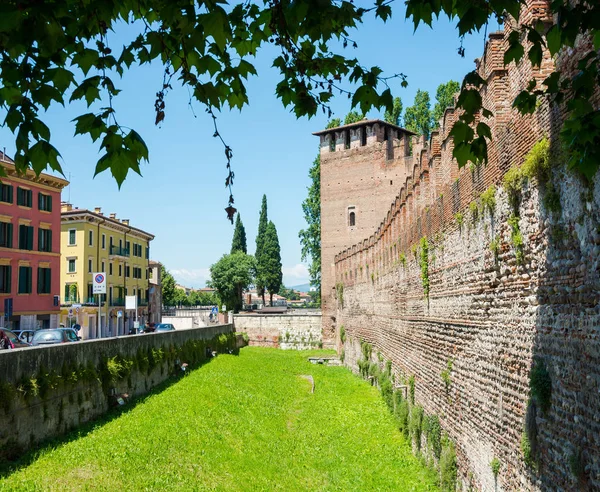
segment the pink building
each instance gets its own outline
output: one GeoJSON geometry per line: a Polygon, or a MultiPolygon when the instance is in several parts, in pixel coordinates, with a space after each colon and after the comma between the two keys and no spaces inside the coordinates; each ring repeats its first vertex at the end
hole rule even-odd
{"type": "Polygon", "coordinates": [[[0,165],[8,177],[0,179],[0,326],[16,329],[38,329],[58,326],[59,313],[60,275],[61,190],[69,184],[66,180],[42,173],[38,177],[31,169],[21,176],[15,170],[14,161],[0,151],[0,165]]]}

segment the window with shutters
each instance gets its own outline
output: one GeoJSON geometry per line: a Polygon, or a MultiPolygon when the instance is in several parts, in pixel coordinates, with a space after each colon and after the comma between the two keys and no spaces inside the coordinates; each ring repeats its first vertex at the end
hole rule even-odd
{"type": "Polygon", "coordinates": [[[122,275],[122,266],[123,265],[119,264],[118,272],[118,276],[121,277],[122,275]]]}
{"type": "Polygon", "coordinates": [[[13,247],[13,242],[12,238],[13,234],[13,227],[12,223],[6,222],[0,222],[0,247],[4,247],[11,248],[13,247]]]}
{"type": "Polygon", "coordinates": [[[0,265],[0,293],[11,293],[11,265],[0,265]]]}
{"type": "Polygon", "coordinates": [[[91,229],[88,233],[89,238],[88,242],[89,246],[93,246],[93,232],[91,229]]]}
{"type": "Polygon", "coordinates": [[[67,268],[68,273],[75,273],[76,271],[76,260],[74,259],[69,259],[68,262],[68,270],[67,268]]]}
{"type": "Polygon", "coordinates": [[[113,262],[109,262],[109,275],[113,275],[113,262]]]}
{"type": "Polygon", "coordinates": [[[148,259],[149,259],[149,247],[146,247],[145,249],[146,253],[145,258],[148,259]]]}
{"type": "Polygon", "coordinates": [[[13,203],[13,186],[8,184],[0,184],[0,201],[2,202],[9,203],[13,203]]]}
{"type": "Polygon", "coordinates": [[[68,245],[71,246],[76,245],[76,229],[69,229],[68,234],[68,245]]]}
{"type": "Polygon", "coordinates": [[[17,191],[17,205],[32,208],[32,190],[22,188],[18,186],[17,191]]]}
{"type": "Polygon", "coordinates": [[[38,250],[45,252],[52,252],[52,231],[49,229],[38,229],[38,250]]]}
{"type": "Polygon", "coordinates": [[[32,268],[27,266],[20,266],[19,271],[18,294],[28,294],[32,292],[32,268]]]}
{"type": "Polygon", "coordinates": [[[52,210],[52,196],[39,192],[38,195],[38,206],[39,210],[51,212],[52,210]]]}
{"type": "Polygon", "coordinates": [[[49,294],[51,291],[51,268],[43,268],[39,267],[38,270],[38,277],[37,292],[40,294],[49,294]]]}
{"type": "Polygon", "coordinates": [[[125,275],[128,279],[130,276],[130,266],[126,266],[125,269],[125,275]]]}
{"type": "Polygon", "coordinates": [[[93,261],[90,257],[88,260],[88,273],[93,273],[93,261]]]}
{"type": "Polygon", "coordinates": [[[33,250],[33,244],[34,226],[22,225],[19,226],[19,249],[26,250],[33,250]]]}
{"type": "Polygon", "coordinates": [[[102,249],[106,249],[106,235],[104,234],[102,234],[102,240],[101,245],[102,249]]]}

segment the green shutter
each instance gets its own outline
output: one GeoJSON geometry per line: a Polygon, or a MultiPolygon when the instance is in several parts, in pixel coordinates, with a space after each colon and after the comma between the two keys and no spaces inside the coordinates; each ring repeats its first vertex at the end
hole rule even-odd
{"type": "Polygon", "coordinates": [[[14,224],[10,223],[7,225],[7,229],[6,233],[7,237],[6,246],[10,248],[14,247],[13,246],[13,225],[14,224]]]}
{"type": "Polygon", "coordinates": [[[25,285],[24,286],[25,276],[25,267],[19,267],[18,289],[18,293],[24,293],[24,289],[25,285]]]}
{"type": "Polygon", "coordinates": [[[28,226],[27,229],[27,249],[31,251],[32,249],[33,251],[33,245],[34,227],[32,226],[28,226]]]}
{"type": "Polygon", "coordinates": [[[7,288],[6,293],[11,293],[12,275],[12,266],[8,265],[10,266],[7,266],[7,288]]]}
{"type": "Polygon", "coordinates": [[[52,230],[48,229],[46,234],[47,238],[47,250],[48,252],[52,252],[52,230]]]}
{"type": "Polygon", "coordinates": [[[26,238],[25,225],[19,225],[19,233],[18,248],[21,249],[25,249],[26,243],[26,238]]]}
{"type": "Polygon", "coordinates": [[[50,213],[52,210],[52,197],[53,196],[49,195],[47,197],[47,209],[50,213]]]}
{"type": "Polygon", "coordinates": [[[51,270],[49,267],[47,270],[46,268],[45,283],[45,293],[50,293],[51,291],[51,270]]]}
{"type": "Polygon", "coordinates": [[[39,228],[41,229],[38,229],[38,251],[44,251],[43,238],[43,229],[39,228]]]}
{"type": "Polygon", "coordinates": [[[37,272],[37,292],[38,294],[43,293],[43,269],[40,267],[38,267],[37,272]]]}
{"type": "Polygon", "coordinates": [[[43,194],[40,192],[38,192],[38,209],[40,210],[44,210],[43,198],[43,194]]]}
{"type": "Polygon", "coordinates": [[[8,202],[12,204],[13,202],[13,187],[11,184],[9,187],[8,198],[8,202]]]}

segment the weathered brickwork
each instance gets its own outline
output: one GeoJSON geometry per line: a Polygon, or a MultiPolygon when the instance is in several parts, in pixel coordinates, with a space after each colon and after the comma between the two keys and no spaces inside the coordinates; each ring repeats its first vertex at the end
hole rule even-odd
{"type": "MultiPolygon", "coordinates": [[[[487,166],[459,169],[452,159],[452,140],[447,136],[456,115],[448,109],[438,130],[427,143],[413,139],[413,157],[403,159],[410,168],[399,180],[396,198],[375,223],[363,224],[374,231],[336,252],[332,279],[323,255],[324,310],[324,331],[346,328],[345,363],[354,369],[361,355],[360,340],[368,341],[387,360],[391,360],[397,378],[415,376],[415,399],[428,414],[436,414],[456,446],[462,481],[481,490],[600,490],[600,177],[588,185],[561,165],[559,134],[561,115],[558,109],[543,103],[532,116],[521,116],[511,109],[511,102],[532,77],[544,79],[553,65],[547,56],[539,71],[528,64],[502,66],[507,32],[492,34],[477,68],[488,84],[482,92],[484,105],[495,113],[488,121],[493,133],[487,166]],[[527,153],[544,137],[549,138],[554,164],[552,183],[560,196],[560,210],[552,212],[543,204],[551,184],[526,179],[521,192],[518,225],[524,241],[523,262],[518,266],[508,219],[513,212],[501,179],[512,166],[522,164],[527,153]],[[519,447],[530,393],[529,372],[534,359],[545,362],[553,384],[549,411],[537,411],[539,469],[526,465],[519,447]],[[427,237],[429,296],[424,295],[420,241],[422,237],[427,237]],[[497,190],[493,210],[482,210],[479,196],[493,184],[497,190]],[[490,463],[496,456],[502,464],[496,489],[490,463]],[[451,383],[448,392],[441,374],[452,359],[451,383]],[[584,466],[578,479],[573,472],[573,456],[584,466]],[[469,203],[479,200],[478,218],[474,220],[469,203]],[[497,239],[497,255],[490,246],[497,239]]],[[[353,149],[322,159],[322,186],[336,157],[338,182],[354,173],[353,149]]],[[[533,15],[545,20],[545,1],[530,2],[523,19],[533,15]]],[[[322,238],[324,246],[340,240],[335,229],[330,233],[323,221],[322,238]]],[[[373,189],[371,200],[383,206],[389,197],[373,189]]],[[[558,61],[563,68],[577,57],[576,49],[558,61]]],[[[342,190],[341,184],[335,195],[352,201],[354,190],[342,190]]],[[[322,216],[328,211],[329,191],[322,193],[322,216]]]]}
{"type": "Polygon", "coordinates": [[[252,346],[262,346],[301,350],[322,347],[321,314],[312,313],[293,315],[279,315],[269,314],[265,315],[243,314],[237,314],[233,316],[233,322],[236,331],[246,333],[248,337],[248,344],[252,346]]]}

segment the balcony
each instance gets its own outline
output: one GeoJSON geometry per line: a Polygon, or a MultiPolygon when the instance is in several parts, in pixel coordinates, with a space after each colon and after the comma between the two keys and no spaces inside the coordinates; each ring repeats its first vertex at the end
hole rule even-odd
{"type": "Polygon", "coordinates": [[[140,300],[138,300],[138,307],[148,306],[148,300],[142,299],[140,300]]]}
{"type": "Polygon", "coordinates": [[[109,257],[112,258],[119,257],[123,257],[127,258],[130,257],[130,250],[127,248],[122,247],[114,245],[110,247],[109,253],[109,257]]]}
{"type": "Polygon", "coordinates": [[[111,306],[124,306],[125,304],[125,298],[121,297],[112,298],[112,299],[110,303],[111,306]]]}

